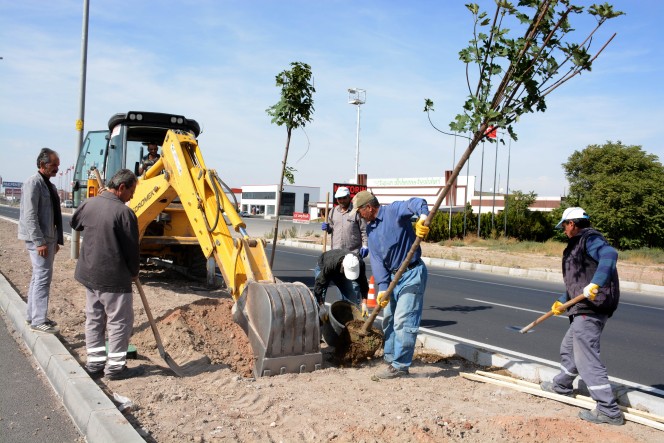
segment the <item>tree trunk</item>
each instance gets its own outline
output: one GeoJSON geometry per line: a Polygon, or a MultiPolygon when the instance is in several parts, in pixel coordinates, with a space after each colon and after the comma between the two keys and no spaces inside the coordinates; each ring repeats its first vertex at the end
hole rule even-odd
{"type": "Polygon", "coordinates": [[[270,268],[273,268],[273,264],[276,251],[278,235],[279,221],[279,215],[281,202],[281,198],[283,190],[283,181],[284,179],[291,136],[292,129],[289,126],[287,129],[287,140],[282,165],[281,175],[279,183],[279,187],[276,198],[276,204],[275,213],[276,217],[272,248],[270,262],[270,268]]]}

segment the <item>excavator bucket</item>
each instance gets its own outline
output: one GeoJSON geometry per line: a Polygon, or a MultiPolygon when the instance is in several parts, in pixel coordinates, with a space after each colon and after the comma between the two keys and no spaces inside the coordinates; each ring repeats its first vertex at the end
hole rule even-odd
{"type": "Polygon", "coordinates": [[[298,373],[309,372],[322,368],[322,355],[320,351],[320,336],[319,321],[315,300],[307,286],[299,282],[291,283],[278,282],[274,283],[249,281],[233,307],[233,318],[244,330],[248,337],[255,357],[254,372],[255,377],[277,375],[287,373],[298,373]]]}

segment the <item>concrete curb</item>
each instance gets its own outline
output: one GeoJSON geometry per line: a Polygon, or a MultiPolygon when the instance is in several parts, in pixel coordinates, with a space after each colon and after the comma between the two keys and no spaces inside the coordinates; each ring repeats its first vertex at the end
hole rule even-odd
{"type": "MultiPolygon", "coordinates": [[[[427,266],[439,268],[456,269],[497,274],[530,279],[557,282],[562,284],[563,278],[561,272],[548,271],[537,269],[513,268],[498,266],[475,263],[464,262],[442,259],[426,257],[421,258],[427,266]]],[[[664,286],[625,281],[621,280],[620,283],[621,290],[626,290],[654,295],[664,295],[664,286]]],[[[321,245],[291,240],[279,240],[278,244],[286,246],[322,251],[321,245]]]]}
{"type": "Polygon", "coordinates": [[[0,274],[0,307],[7,315],[13,326],[22,336],[33,357],[44,372],[55,392],[62,401],[72,420],[89,443],[121,442],[126,443],[144,443],[144,440],[126,419],[102,390],[88,375],[55,335],[34,333],[25,323],[26,304],[11,286],[4,276],[0,274]]]}

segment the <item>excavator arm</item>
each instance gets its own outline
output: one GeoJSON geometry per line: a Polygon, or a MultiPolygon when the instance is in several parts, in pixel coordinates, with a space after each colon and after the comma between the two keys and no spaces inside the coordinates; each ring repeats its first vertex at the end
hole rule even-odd
{"type": "Polygon", "coordinates": [[[234,320],[246,331],[253,349],[255,359],[254,374],[260,376],[297,372],[308,372],[320,368],[321,364],[319,321],[314,297],[304,283],[282,283],[273,276],[265,253],[263,240],[249,237],[245,224],[222,189],[222,182],[215,171],[207,168],[196,139],[188,132],[168,130],[162,148],[162,156],[139,180],[135,194],[129,205],[137,215],[142,242],[151,241],[146,231],[151,222],[164,213],[175,198],[179,199],[190,225],[191,238],[168,238],[173,244],[190,242],[194,237],[206,258],[213,257],[235,302],[233,309],[234,320]]]}

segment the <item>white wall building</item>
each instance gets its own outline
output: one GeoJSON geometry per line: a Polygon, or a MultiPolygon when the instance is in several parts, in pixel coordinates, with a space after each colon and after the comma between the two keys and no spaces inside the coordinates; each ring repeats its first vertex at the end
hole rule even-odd
{"type": "MultiPolygon", "coordinates": [[[[242,195],[240,207],[240,211],[246,211],[252,215],[264,216],[266,218],[274,218],[276,210],[276,201],[278,189],[278,184],[272,185],[250,185],[242,186],[242,195]]],[[[320,188],[304,186],[284,185],[280,209],[280,216],[292,216],[294,212],[310,213],[310,202],[317,202],[320,198],[320,188]]]]}
{"type": "MultiPolygon", "coordinates": [[[[446,171],[445,177],[392,178],[376,178],[367,180],[368,189],[376,196],[381,204],[388,204],[395,201],[404,200],[413,197],[419,197],[427,200],[430,208],[434,205],[452,171],[446,171]]],[[[456,213],[462,211],[466,203],[470,203],[474,213],[497,213],[504,210],[504,194],[485,192],[480,193],[475,187],[478,179],[474,176],[463,176],[459,175],[450,192],[440,205],[439,210],[451,210],[456,213]]],[[[538,196],[529,209],[535,211],[551,211],[561,206],[562,197],[552,196],[538,196]]]]}
{"type": "MultiPolygon", "coordinates": [[[[413,197],[425,198],[431,209],[433,207],[451,172],[447,170],[446,177],[389,178],[367,179],[367,187],[377,198],[381,204],[388,204],[395,201],[404,200],[413,197]]],[[[452,212],[462,211],[466,202],[470,202],[473,197],[476,176],[458,176],[456,181],[451,190],[441,204],[439,210],[452,207],[452,212]]]]}

